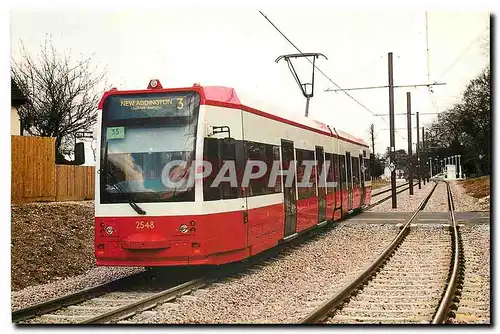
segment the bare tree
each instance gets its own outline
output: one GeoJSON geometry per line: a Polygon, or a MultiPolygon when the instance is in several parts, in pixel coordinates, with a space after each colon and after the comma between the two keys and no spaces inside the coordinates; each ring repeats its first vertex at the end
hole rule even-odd
{"type": "Polygon", "coordinates": [[[80,60],[73,61],[68,53],[58,53],[52,44],[50,40],[46,40],[39,53],[35,58],[25,48],[21,41],[21,56],[19,61],[12,60],[11,74],[21,90],[29,101],[19,109],[23,130],[32,135],[55,137],[56,163],[69,163],[63,156],[70,152],[76,133],[89,130],[95,124],[97,117],[97,107],[101,92],[105,89],[105,70],[99,71],[97,67],[93,67],[91,57],[87,58],[82,56],[80,60]]]}
{"type": "Polygon", "coordinates": [[[462,155],[462,162],[466,173],[487,174],[491,172],[490,168],[491,156],[491,74],[489,66],[469,82],[463,93],[461,100],[442,113],[439,118],[432,123],[429,129],[430,141],[436,146],[442,148],[439,153],[440,156],[446,156],[458,154],[462,155]]]}

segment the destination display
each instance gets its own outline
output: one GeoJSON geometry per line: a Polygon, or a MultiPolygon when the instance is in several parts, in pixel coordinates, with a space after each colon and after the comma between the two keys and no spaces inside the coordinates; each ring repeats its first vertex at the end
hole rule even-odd
{"type": "Polygon", "coordinates": [[[158,117],[187,117],[192,115],[194,109],[200,101],[197,93],[189,92],[187,93],[180,93],[170,94],[166,93],[158,94],[116,95],[109,96],[105,101],[103,111],[108,120],[145,118],[158,117]]]}

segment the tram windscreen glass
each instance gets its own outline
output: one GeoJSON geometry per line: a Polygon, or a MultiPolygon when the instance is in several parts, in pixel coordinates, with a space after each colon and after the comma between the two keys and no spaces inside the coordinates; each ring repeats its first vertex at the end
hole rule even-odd
{"type": "Polygon", "coordinates": [[[195,146],[200,97],[196,92],[157,93],[114,95],[107,97],[103,105],[101,147],[101,168],[100,181],[101,203],[125,203],[131,200],[139,203],[150,202],[171,202],[194,201],[194,172],[195,146]]]}

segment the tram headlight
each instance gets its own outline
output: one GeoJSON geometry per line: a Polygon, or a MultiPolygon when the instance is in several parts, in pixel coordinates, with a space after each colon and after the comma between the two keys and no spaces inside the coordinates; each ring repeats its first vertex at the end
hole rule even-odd
{"type": "Polygon", "coordinates": [[[185,224],[184,224],[180,226],[179,229],[180,232],[185,234],[186,233],[190,230],[189,229],[187,225],[185,224]]]}
{"type": "Polygon", "coordinates": [[[113,234],[114,230],[112,226],[107,226],[105,229],[106,233],[110,234],[109,235],[113,234]]]}

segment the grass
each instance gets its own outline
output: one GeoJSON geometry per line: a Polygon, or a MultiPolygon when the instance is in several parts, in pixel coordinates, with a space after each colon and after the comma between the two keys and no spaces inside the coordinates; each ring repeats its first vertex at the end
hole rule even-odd
{"type": "Polygon", "coordinates": [[[490,195],[490,175],[459,181],[459,183],[466,191],[470,195],[476,198],[482,198],[490,195]]]}
{"type": "Polygon", "coordinates": [[[378,179],[380,180],[372,180],[372,189],[376,189],[381,188],[390,184],[390,181],[388,180],[378,179]]]}

